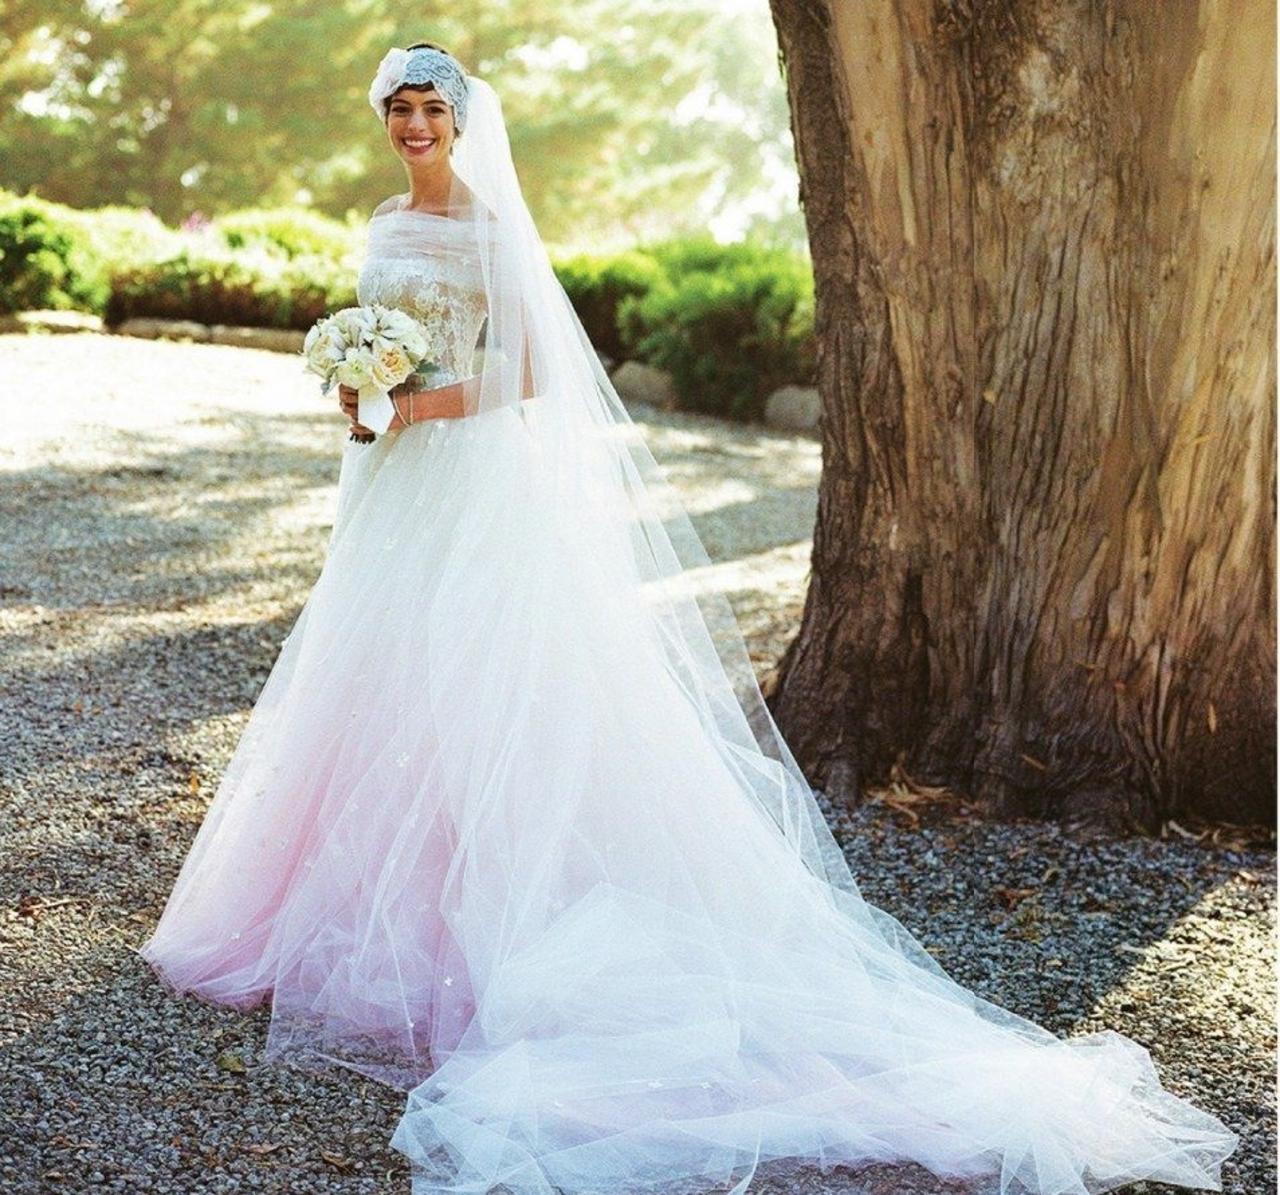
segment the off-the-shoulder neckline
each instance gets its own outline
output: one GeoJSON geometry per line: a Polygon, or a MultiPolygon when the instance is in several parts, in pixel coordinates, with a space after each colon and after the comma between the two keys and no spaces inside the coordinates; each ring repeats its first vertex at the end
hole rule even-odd
{"type": "MultiPolygon", "coordinates": [[[[405,207],[404,203],[410,194],[406,192],[392,197],[396,200],[396,205],[381,212],[375,212],[369,219],[377,219],[396,214],[404,214],[466,225],[471,223],[470,219],[417,209],[405,207]]],[[[484,208],[491,222],[496,219],[493,213],[484,208]]]]}

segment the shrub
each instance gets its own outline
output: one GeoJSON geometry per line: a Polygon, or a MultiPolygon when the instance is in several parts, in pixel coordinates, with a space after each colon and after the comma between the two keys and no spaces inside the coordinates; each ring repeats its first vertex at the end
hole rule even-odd
{"type": "Polygon", "coordinates": [[[670,371],[683,408],[744,419],[759,418],[767,395],[781,384],[810,381],[814,373],[812,276],[805,258],[788,250],[747,243],[721,245],[708,238],[690,238],[650,247],[649,253],[664,268],[665,280],[642,297],[625,299],[619,307],[620,335],[632,356],[670,371]]]}
{"type": "Polygon", "coordinates": [[[86,235],[73,223],[62,218],[56,206],[32,196],[20,198],[6,193],[0,196],[0,311],[9,312],[38,309],[102,311],[108,292],[106,274],[86,235]]]}
{"type": "Polygon", "coordinates": [[[641,250],[633,250],[610,256],[580,254],[557,262],[554,269],[596,350],[616,361],[625,355],[626,349],[619,331],[618,308],[625,299],[642,297],[664,280],[664,270],[652,256],[641,250]]]}
{"type": "Polygon", "coordinates": [[[230,249],[260,248],[291,258],[315,255],[341,261],[352,250],[352,233],[347,225],[309,210],[296,208],[250,209],[216,217],[212,222],[212,229],[230,249]]]}
{"type": "Polygon", "coordinates": [[[120,271],[114,277],[106,321],[115,325],[126,319],[143,316],[249,326],[306,329],[325,312],[355,303],[354,280],[349,271],[328,257],[309,255],[287,259],[260,250],[186,250],[161,261],[140,264],[120,271]]]}
{"type": "Polygon", "coordinates": [[[108,278],[117,270],[146,261],[153,261],[177,253],[187,242],[187,238],[180,232],[169,227],[149,209],[138,209],[117,205],[83,210],[59,206],[60,218],[80,231],[108,278]]]}

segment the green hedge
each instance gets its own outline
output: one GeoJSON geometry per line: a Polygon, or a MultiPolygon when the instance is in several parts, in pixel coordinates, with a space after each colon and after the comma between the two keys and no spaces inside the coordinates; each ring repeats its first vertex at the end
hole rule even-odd
{"type": "Polygon", "coordinates": [[[653,256],[642,250],[633,250],[610,256],[582,254],[556,261],[554,268],[592,343],[598,351],[617,362],[628,354],[619,328],[618,309],[626,299],[641,297],[665,280],[664,269],[653,256]]]}
{"type": "Polygon", "coordinates": [[[260,249],[205,249],[185,250],[172,257],[118,270],[114,275],[105,320],[113,325],[134,317],[186,319],[200,322],[306,330],[324,313],[355,303],[354,281],[349,267],[319,254],[285,258],[260,249]]]}
{"type": "Polygon", "coordinates": [[[88,236],[72,222],[61,219],[55,207],[35,198],[19,198],[8,193],[0,193],[0,311],[7,313],[35,309],[84,310],[100,312],[108,295],[108,275],[88,236]]]}
{"type": "MultiPolygon", "coordinates": [[[[306,329],[322,314],[354,303],[359,228],[301,209],[250,209],[169,229],[150,212],[114,206],[87,212],[0,191],[0,311],[72,307],[97,312],[111,325],[136,316],[194,320],[209,323],[306,329]]],[[[596,349],[616,362],[632,358],[670,371],[682,407],[742,419],[758,418],[767,394],[782,384],[812,382],[814,371],[812,274],[800,253],[752,242],[722,245],[707,237],[673,239],[616,254],[578,254],[555,262],[556,273],[596,349]]]]}
{"type": "Polygon", "coordinates": [[[339,221],[305,209],[291,208],[250,209],[216,217],[211,223],[215,232],[230,249],[261,248],[292,258],[311,256],[342,260],[352,247],[353,230],[339,221]]]}
{"type": "Polygon", "coordinates": [[[619,332],[632,357],[670,371],[682,408],[743,419],[760,418],[768,393],[784,384],[812,382],[815,371],[812,274],[804,258],[787,250],[750,243],[721,245],[709,238],[693,238],[650,246],[649,253],[663,268],[665,279],[642,296],[628,298],[619,305],[619,332]]]}
{"type": "Polygon", "coordinates": [[[89,210],[82,210],[51,204],[61,221],[75,228],[99,262],[102,270],[108,279],[117,269],[175,254],[188,244],[190,238],[182,231],[168,227],[152,211],[115,205],[89,210]]]}

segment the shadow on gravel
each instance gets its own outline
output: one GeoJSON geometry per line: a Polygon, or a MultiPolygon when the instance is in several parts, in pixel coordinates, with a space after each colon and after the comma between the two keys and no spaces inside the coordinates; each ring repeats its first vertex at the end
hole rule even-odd
{"type": "Polygon", "coordinates": [[[6,1128],[0,1152],[0,1174],[5,1192],[146,1191],[178,1195],[239,1189],[374,1193],[409,1189],[407,1166],[387,1142],[403,1109],[404,1095],[355,1076],[345,1078],[318,1076],[257,1062],[268,1018],[265,1009],[244,1014],[169,995],[138,957],[117,948],[104,950],[106,971],[98,983],[67,998],[54,1013],[0,1049],[6,1128]]]}
{"type": "Polygon", "coordinates": [[[816,492],[821,464],[819,443],[800,437],[792,437],[762,428],[701,422],[684,415],[653,416],[637,411],[645,438],[669,478],[683,494],[691,521],[713,562],[728,562],[810,538],[816,517],[816,492]]]}
{"type": "Polygon", "coordinates": [[[252,566],[210,567],[225,556],[227,545],[251,524],[270,519],[278,509],[336,485],[339,466],[337,437],[332,450],[323,451],[298,441],[316,442],[333,421],[319,418],[267,418],[238,413],[233,428],[219,421],[208,445],[198,446],[161,434],[100,433],[118,459],[96,467],[49,465],[0,473],[0,602],[34,601],[51,608],[83,607],[86,592],[111,609],[147,610],[161,597],[166,609],[188,592],[193,599],[204,599],[286,566],[294,569],[301,584],[304,570],[323,552],[321,542],[297,559],[286,553],[252,566]],[[198,574],[206,583],[184,590],[182,579],[198,574]]]}

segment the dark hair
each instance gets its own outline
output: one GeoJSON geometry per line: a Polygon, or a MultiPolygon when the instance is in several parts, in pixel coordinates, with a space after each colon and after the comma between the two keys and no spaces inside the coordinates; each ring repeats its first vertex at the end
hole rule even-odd
{"type": "MultiPolygon", "coordinates": [[[[410,45],[404,48],[409,51],[420,48],[431,48],[453,57],[455,57],[444,47],[434,42],[424,41],[410,45]]],[[[394,92],[383,99],[382,103],[385,123],[389,115],[390,102],[394,99],[396,92],[394,92]]],[[[462,135],[457,129],[455,116],[455,136],[462,135]]]]}

